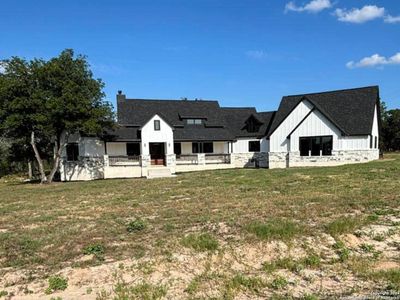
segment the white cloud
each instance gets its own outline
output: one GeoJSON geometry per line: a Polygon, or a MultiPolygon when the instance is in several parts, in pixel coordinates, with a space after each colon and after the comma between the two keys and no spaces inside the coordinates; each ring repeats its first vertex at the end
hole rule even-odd
{"type": "Polygon", "coordinates": [[[268,56],[266,52],[262,50],[248,50],[250,51],[246,51],[246,53],[245,53],[247,57],[255,59],[262,59],[267,57],[268,56]]]}
{"type": "Polygon", "coordinates": [[[346,64],[346,67],[350,69],[359,68],[364,68],[371,67],[369,68],[378,67],[382,67],[385,65],[391,65],[400,64],[400,52],[399,52],[394,55],[388,58],[385,57],[378,54],[375,54],[371,56],[367,57],[366,57],[357,62],[351,61],[346,64]]]}
{"type": "Polygon", "coordinates": [[[338,20],[343,22],[358,23],[362,23],[373,20],[379,18],[383,18],[385,15],[385,7],[378,7],[374,5],[366,5],[360,9],[356,8],[353,8],[349,10],[345,9],[336,9],[334,14],[337,16],[338,20]]]}
{"type": "Polygon", "coordinates": [[[388,16],[385,16],[384,21],[386,23],[394,24],[396,23],[400,23],[400,16],[396,16],[396,17],[390,15],[386,15],[388,16]]]}
{"type": "Polygon", "coordinates": [[[317,13],[325,9],[332,7],[332,3],[328,0],[313,0],[308,3],[302,6],[297,6],[294,1],[291,1],[286,4],[285,8],[285,12],[291,11],[300,12],[304,12],[304,11],[312,13],[317,13]]]}

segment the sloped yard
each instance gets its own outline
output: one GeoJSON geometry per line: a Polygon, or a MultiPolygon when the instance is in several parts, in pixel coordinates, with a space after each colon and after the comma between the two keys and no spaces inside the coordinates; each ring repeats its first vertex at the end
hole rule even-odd
{"type": "Polygon", "coordinates": [[[326,168],[302,168],[285,170],[241,169],[212,171],[182,174],[174,178],[151,180],[142,179],[110,180],[54,184],[50,186],[19,183],[10,179],[0,179],[0,296],[13,299],[146,299],[318,299],[373,294],[400,295],[400,154],[390,154],[382,160],[365,164],[326,168]]]}

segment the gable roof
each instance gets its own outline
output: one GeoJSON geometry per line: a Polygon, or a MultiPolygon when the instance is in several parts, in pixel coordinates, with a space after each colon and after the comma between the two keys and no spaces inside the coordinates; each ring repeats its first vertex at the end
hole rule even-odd
{"type": "Polygon", "coordinates": [[[259,138],[265,136],[270,125],[275,112],[257,112],[254,107],[237,107],[235,108],[223,107],[222,110],[225,117],[225,121],[228,127],[236,137],[250,137],[259,138]],[[256,132],[248,132],[246,126],[246,122],[253,117],[259,124],[259,130],[256,132]]]}
{"type": "Polygon", "coordinates": [[[366,87],[317,93],[287,96],[283,97],[270,129],[267,135],[269,137],[296,107],[302,101],[307,100],[341,130],[344,135],[367,135],[371,134],[374,115],[375,106],[379,101],[379,90],[378,86],[370,86],[366,87]]]}

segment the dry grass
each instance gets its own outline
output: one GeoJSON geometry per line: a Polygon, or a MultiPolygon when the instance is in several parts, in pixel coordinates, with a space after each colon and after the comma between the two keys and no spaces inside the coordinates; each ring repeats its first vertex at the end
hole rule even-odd
{"type": "Polygon", "coordinates": [[[96,244],[102,251],[101,256],[110,261],[157,255],[168,255],[180,250],[185,236],[202,233],[214,236],[223,247],[234,247],[242,242],[251,243],[261,239],[290,241],[291,239],[319,235],[323,233],[338,235],[349,232],[374,221],[372,216],[384,211],[397,211],[400,203],[399,181],[400,167],[400,154],[390,154],[386,160],[365,164],[326,168],[305,168],[278,170],[259,170],[242,169],[210,171],[182,174],[174,178],[151,180],[141,179],[107,180],[87,182],[56,183],[52,185],[25,184],[0,181],[0,268],[10,267],[27,270],[41,268],[44,276],[68,266],[74,267],[102,263],[97,259],[87,262],[77,260],[86,250],[96,244]],[[229,229],[229,234],[218,229],[218,224],[225,224],[229,229]]]}

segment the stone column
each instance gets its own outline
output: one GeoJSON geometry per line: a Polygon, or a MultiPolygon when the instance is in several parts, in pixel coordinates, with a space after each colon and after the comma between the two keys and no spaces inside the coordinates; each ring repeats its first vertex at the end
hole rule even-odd
{"type": "Polygon", "coordinates": [[[166,166],[170,168],[172,174],[176,173],[175,172],[176,162],[176,155],[174,154],[166,154],[165,156],[166,162],[166,166]]]}
{"type": "Polygon", "coordinates": [[[141,157],[140,161],[141,167],[141,173],[142,177],[147,177],[148,175],[148,168],[151,164],[151,159],[150,155],[146,155],[142,154],[141,157]]]}
{"type": "Polygon", "coordinates": [[[199,153],[197,154],[198,156],[198,165],[205,165],[206,163],[205,158],[205,154],[203,153],[199,153]]]}

